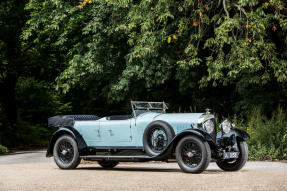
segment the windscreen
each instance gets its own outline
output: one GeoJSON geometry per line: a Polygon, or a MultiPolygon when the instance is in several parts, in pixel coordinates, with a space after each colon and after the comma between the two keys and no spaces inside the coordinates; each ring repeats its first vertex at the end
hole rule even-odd
{"type": "Polygon", "coordinates": [[[131,101],[132,109],[133,109],[133,113],[135,117],[142,113],[150,111],[162,113],[165,113],[166,109],[168,109],[165,103],[163,102],[155,102],[137,101],[131,101]]]}

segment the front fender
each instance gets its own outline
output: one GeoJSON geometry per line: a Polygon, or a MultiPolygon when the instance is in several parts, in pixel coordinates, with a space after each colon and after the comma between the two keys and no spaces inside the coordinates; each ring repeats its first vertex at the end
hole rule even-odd
{"type": "Polygon", "coordinates": [[[160,154],[156,156],[156,159],[162,159],[166,154],[168,152],[172,149],[170,148],[174,148],[181,139],[182,138],[185,136],[189,135],[193,135],[198,137],[202,139],[203,141],[207,141],[212,148],[216,148],[216,145],[213,140],[211,136],[207,133],[201,130],[197,129],[186,129],[176,135],[169,144],[160,154]]]}
{"type": "Polygon", "coordinates": [[[205,141],[211,141],[213,140],[211,136],[206,132],[199,129],[187,129],[185,130],[184,130],[175,136],[172,141],[173,142],[178,140],[184,136],[189,135],[193,135],[197,136],[201,138],[205,141]]]}
{"type": "Polygon", "coordinates": [[[59,137],[65,134],[67,134],[71,136],[76,140],[78,147],[80,155],[82,155],[81,154],[86,147],[87,149],[87,145],[80,133],[78,131],[71,127],[61,127],[55,132],[53,134],[50,140],[50,142],[47,150],[46,157],[52,157],[53,155],[53,150],[55,143],[59,137]]]}
{"type": "Polygon", "coordinates": [[[244,131],[239,129],[233,128],[232,128],[229,133],[223,134],[222,136],[222,131],[221,131],[217,133],[217,142],[218,142],[223,138],[228,138],[234,136],[236,137],[236,140],[245,141],[250,140],[250,136],[244,131]]]}

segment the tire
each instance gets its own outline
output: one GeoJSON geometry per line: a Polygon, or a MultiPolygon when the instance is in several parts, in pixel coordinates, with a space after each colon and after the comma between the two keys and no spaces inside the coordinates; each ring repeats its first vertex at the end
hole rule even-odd
{"type": "Polygon", "coordinates": [[[62,136],[58,138],[54,146],[53,152],[54,158],[54,160],[59,168],[64,169],[72,169],[76,168],[79,164],[81,160],[79,156],[79,153],[77,144],[75,140],[71,136],[67,135],[62,135],[62,136]]]}
{"type": "Polygon", "coordinates": [[[179,141],[176,147],[176,158],[179,166],[184,172],[189,173],[200,173],[204,171],[208,166],[210,162],[211,156],[211,152],[209,144],[205,141],[203,141],[199,138],[195,136],[186,136],[179,141]]]}
{"type": "MultiPolygon", "coordinates": [[[[144,149],[147,154],[151,156],[156,156],[160,154],[166,147],[171,141],[175,135],[174,130],[166,123],[162,121],[155,121],[151,123],[150,123],[146,128],[143,135],[143,143],[144,149]],[[155,134],[151,134],[152,132],[155,133],[155,131],[161,132],[163,134],[158,134],[157,137],[152,138],[151,136],[155,134]]],[[[169,150],[167,151],[166,151],[164,155],[169,155],[171,151],[169,150]]]]}
{"type": "Polygon", "coordinates": [[[98,164],[104,168],[108,169],[112,169],[113,168],[117,165],[118,165],[119,162],[117,161],[98,161],[98,164]]]}
{"type": "Polygon", "coordinates": [[[238,141],[239,151],[239,157],[235,160],[231,161],[227,160],[219,160],[215,163],[219,166],[218,167],[225,171],[237,171],[241,169],[246,163],[248,159],[248,146],[246,142],[244,141],[240,141],[239,143],[238,141]]]}

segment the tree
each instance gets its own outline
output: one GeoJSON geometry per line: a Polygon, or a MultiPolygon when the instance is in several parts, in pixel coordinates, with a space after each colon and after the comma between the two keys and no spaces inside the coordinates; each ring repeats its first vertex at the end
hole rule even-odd
{"type": "Polygon", "coordinates": [[[19,36],[20,36],[22,32],[21,28],[24,26],[26,18],[24,8],[26,1],[13,1],[5,0],[0,2],[0,62],[0,85],[1,93],[0,95],[1,105],[5,114],[4,125],[5,129],[13,129],[15,125],[17,117],[17,110],[15,90],[16,83],[20,73],[24,68],[22,64],[25,58],[22,56],[21,45],[19,36]]]}
{"type": "MultiPolygon", "coordinates": [[[[57,87],[64,92],[77,87],[96,89],[99,99],[106,98],[107,101],[119,101],[130,98],[139,97],[144,97],[152,92],[158,92],[159,98],[167,97],[171,100],[176,94],[179,102],[185,98],[191,98],[188,104],[195,102],[204,103],[204,98],[213,99],[212,94],[221,97],[227,93],[212,93],[208,90],[215,91],[219,90],[228,91],[226,101],[235,101],[237,105],[232,105],[233,109],[241,110],[241,105],[256,104],[257,100],[248,98],[255,92],[263,100],[270,95],[269,101],[273,99],[271,94],[267,94],[261,97],[260,91],[286,89],[285,83],[287,78],[286,43],[287,25],[286,2],[277,0],[264,1],[248,0],[242,0],[234,2],[227,0],[217,1],[185,1],[163,0],[152,1],[110,0],[105,1],[97,0],[85,0],[78,3],[58,0],[54,1],[41,1],[31,0],[26,7],[31,13],[31,17],[23,34],[23,39],[35,47],[45,47],[60,50],[65,70],[57,77],[57,87]],[[239,100],[244,98],[244,104],[239,100]]],[[[275,98],[285,98],[280,92],[275,98]]],[[[270,105],[279,103],[275,101],[270,105]]]]}
{"type": "Polygon", "coordinates": [[[44,127],[47,117],[61,112],[70,110],[69,102],[64,102],[61,95],[55,92],[53,83],[57,75],[62,71],[58,64],[61,57],[54,58],[55,53],[41,49],[37,49],[29,44],[23,44],[21,40],[22,30],[29,16],[29,12],[23,9],[28,1],[13,1],[9,0],[0,2],[0,91],[0,143],[11,145],[12,144],[26,143],[32,140],[35,142],[40,139],[39,134],[47,131],[44,127]]]}

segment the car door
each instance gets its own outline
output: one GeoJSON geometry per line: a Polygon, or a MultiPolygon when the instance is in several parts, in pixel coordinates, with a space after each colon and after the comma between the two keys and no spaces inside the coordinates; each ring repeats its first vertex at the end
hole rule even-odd
{"type": "Polygon", "coordinates": [[[104,141],[106,146],[114,146],[118,147],[123,146],[123,147],[127,146],[131,146],[132,138],[131,123],[131,119],[126,119],[124,120],[109,120],[105,122],[102,122],[100,125],[104,135],[104,141]]]}
{"type": "Polygon", "coordinates": [[[74,126],[75,130],[76,128],[82,136],[86,142],[88,146],[93,146],[97,145],[101,142],[103,141],[102,136],[100,128],[99,121],[96,121],[93,120],[89,121],[76,121],[74,126]]]}

